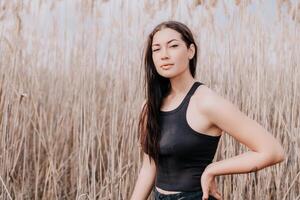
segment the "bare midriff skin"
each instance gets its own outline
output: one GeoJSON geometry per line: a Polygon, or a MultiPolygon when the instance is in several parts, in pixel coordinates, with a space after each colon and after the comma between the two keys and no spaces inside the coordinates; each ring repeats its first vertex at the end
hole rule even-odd
{"type": "Polygon", "coordinates": [[[163,194],[174,194],[179,193],[181,192],[175,191],[169,191],[163,190],[155,186],[157,190],[158,191],[163,194]]]}
{"type": "MultiPolygon", "coordinates": [[[[199,106],[197,109],[195,100],[196,102],[195,96],[191,96],[189,104],[186,113],[186,118],[189,126],[194,130],[202,134],[205,134],[216,137],[221,135],[222,133],[222,129],[214,125],[203,115],[199,111],[199,106]]],[[[178,107],[181,102],[182,102],[185,95],[183,95],[180,97],[175,98],[169,96],[164,99],[161,108],[162,111],[170,111],[178,107]]],[[[201,93],[198,95],[203,95],[208,88],[204,85],[200,85],[196,90],[194,94],[194,95],[197,93],[201,93]]],[[[180,191],[170,191],[164,190],[155,186],[157,190],[158,191],[163,194],[173,194],[180,193],[180,191]]]]}

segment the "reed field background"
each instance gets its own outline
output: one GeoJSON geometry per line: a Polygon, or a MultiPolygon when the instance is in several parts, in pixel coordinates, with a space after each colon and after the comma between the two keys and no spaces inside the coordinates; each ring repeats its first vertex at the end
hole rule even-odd
{"type": "MultiPolygon", "coordinates": [[[[133,190],[141,165],[142,153],[138,145],[137,136],[138,115],[145,96],[143,87],[144,73],[142,66],[142,53],[148,35],[154,26],[162,21],[171,19],[183,22],[189,26],[194,33],[199,49],[196,78],[236,105],[251,118],[256,120],[275,136],[282,144],[286,153],[285,161],[254,173],[217,176],[217,184],[224,200],[266,200],[293,200],[300,199],[300,59],[300,2],[287,0],[271,1],[179,0],[154,0],[150,1],[126,0],[52,0],[0,0],[0,7],[0,160],[0,199],[110,199],[114,200],[129,199],[133,190]]],[[[214,161],[228,158],[249,150],[227,134],[222,135],[214,161]]]]}

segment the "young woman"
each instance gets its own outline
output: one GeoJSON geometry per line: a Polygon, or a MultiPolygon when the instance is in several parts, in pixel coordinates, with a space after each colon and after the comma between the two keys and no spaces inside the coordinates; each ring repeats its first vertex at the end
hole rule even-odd
{"type": "Polygon", "coordinates": [[[253,172],[280,162],[284,160],[284,152],[282,146],[274,137],[255,121],[249,118],[230,102],[219,95],[200,81],[195,80],[195,76],[197,60],[197,47],[192,34],[188,27],[182,23],[175,21],[167,21],[158,25],[149,36],[144,58],[144,63],[146,75],[145,81],[146,89],[146,99],[142,106],[138,130],[140,135],[139,139],[143,152],[143,163],[132,195],[131,200],[138,200],[147,199],[153,188],[155,199],[179,199],[183,200],[190,199],[222,199],[222,195],[218,192],[215,177],[221,175],[253,172]],[[212,162],[221,136],[223,131],[229,134],[237,140],[252,150],[240,155],[224,160],[212,162]]]}

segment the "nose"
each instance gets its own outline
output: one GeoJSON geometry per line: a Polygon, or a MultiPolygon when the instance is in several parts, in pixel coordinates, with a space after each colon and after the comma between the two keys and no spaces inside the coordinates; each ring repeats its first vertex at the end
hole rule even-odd
{"type": "Polygon", "coordinates": [[[169,56],[168,52],[166,48],[162,48],[161,55],[161,59],[163,60],[169,58],[169,56]]]}

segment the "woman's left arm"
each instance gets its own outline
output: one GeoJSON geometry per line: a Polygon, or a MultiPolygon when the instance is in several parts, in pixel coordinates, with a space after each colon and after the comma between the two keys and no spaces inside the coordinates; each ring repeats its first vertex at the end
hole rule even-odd
{"type": "Polygon", "coordinates": [[[241,143],[247,146],[251,150],[241,154],[227,159],[214,162],[208,165],[202,174],[201,179],[201,184],[203,191],[202,200],[207,200],[209,194],[213,195],[217,200],[222,199],[221,194],[217,191],[217,187],[214,178],[219,175],[236,174],[254,172],[266,167],[280,162],[284,160],[285,156],[284,150],[278,141],[266,130],[258,123],[245,115],[234,105],[231,102],[220,96],[212,90],[204,87],[203,89],[206,90],[205,95],[196,95],[198,99],[198,110],[202,113],[215,125],[233,137],[241,143]]]}
{"type": "Polygon", "coordinates": [[[235,106],[230,102],[217,94],[214,91],[210,90],[205,98],[203,105],[203,111],[209,120],[214,124],[243,144],[247,146],[251,150],[242,154],[227,159],[212,163],[207,168],[208,172],[218,175],[232,174],[253,172],[274,164],[278,163],[284,160],[285,156],[284,150],[278,141],[265,129],[258,123],[245,115],[235,106]]]}
{"type": "Polygon", "coordinates": [[[248,117],[229,101],[215,93],[214,91],[210,90],[208,95],[201,101],[205,105],[201,108],[211,122],[236,139],[236,140],[245,145],[251,150],[242,154],[223,160],[212,163],[207,167],[205,171],[214,175],[221,175],[253,172],[275,164],[281,162],[285,159],[285,154],[283,149],[279,142],[265,129],[260,124],[248,117]]]}

